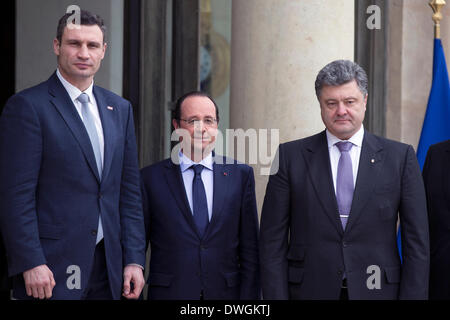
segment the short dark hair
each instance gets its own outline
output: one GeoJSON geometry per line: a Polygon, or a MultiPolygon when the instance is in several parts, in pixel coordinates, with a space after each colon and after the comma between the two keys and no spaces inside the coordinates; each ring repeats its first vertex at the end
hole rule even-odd
{"type": "Polygon", "coordinates": [[[324,85],[335,86],[342,85],[355,80],[360,90],[365,97],[368,93],[368,80],[367,75],[363,68],[356,63],[349,60],[336,60],[326,65],[318,74],[315,83],[315,89],[317,98],[320,100],[321,91],[324,85]]]}
{"type": "MultiPolygon", "coordinates": [[[[80,24],[87,26],[97,25],[101,29],[103,36],[103,43],[106,43],[106,27],[103,20],[100,16],[85,10],[80,10],[80,24]]],[[[60,18],[58,24],[56,37],[60,45],[61,44],[63,32],[68,23],[68,19],[73,16],[73,12],[69,12],[60,18]]]]}
{"type": "Polygon", "coordinates": [[[197,96],[204,97],[205,97],[211,100],[215,107],[217,124],[219,121],[219,110],[217,105],[213,98],[208,94],[204,92],[200,91],[192,91],[185,94],[178,98],[175,105],[175,109],[174,109],[172,114],[173,118],[178,122],[176,123],[180,123],[181,113],[181,107],[183,102],[189,97],[197,96]]]}

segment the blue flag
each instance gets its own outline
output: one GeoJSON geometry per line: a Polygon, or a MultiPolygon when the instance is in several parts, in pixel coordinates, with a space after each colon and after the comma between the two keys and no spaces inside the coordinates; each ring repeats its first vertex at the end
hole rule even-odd
{"type": "Polygon", "coordinates": [[[444,52],[441,41],[440,39],[434,39],[433,77],[432,85],[427,107],[417,151],[417,156],[420,167],[422,170],[424,164],[428,148],[433,144],[450,139],[450,87],[444,52]]]}
{"type": "MultiPolygon", "coordinates": [[[[440,39],[434,39],[433,75],[432,85],[422,129],[417,151],[417,157],[421,170],[424,164],[428,148],[433,144],[450,139],[450,87],[444,52],[440,39]]],[[[400,257],[402,259],[400,227],[399,229],[397,239],[400,257]]]]}

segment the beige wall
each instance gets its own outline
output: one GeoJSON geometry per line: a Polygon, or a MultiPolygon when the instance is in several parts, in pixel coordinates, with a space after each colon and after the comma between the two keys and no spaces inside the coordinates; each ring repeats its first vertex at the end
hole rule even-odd
{"type": "Polygon", "coordinates": [[[101,67],[95,77],[95,83],[120,95],[122,94],[123,37],[123,0],[98,0],[94,1],[88,0],[16,0],[17,19],[16,24],[16,92],[37,84],[48,79],[57,67],[56,57],[53,51],[53,40],[56,36],[56,30],[58,21],[65,13],[68,6],[74,4],[84,9],[100,15],[104,20],[107,27],[107,46],[106,54],[101,67]]]}
{"type": "MultiPolygon", "coordinates": [[[[280,129],[280,142],[302,138],[318,132],[324,129],[320,116],[319,105],[315,96],[314,83],[318,71],[330,61],[338,59],[354,59],[354,0],[327,0],[305,1],[279,0],[233,0],[232,13],[231,95],[230,114],[230,128],[254,128],[280,129]]],[[[258,166],[254,166],[255,170],[256,189],[259,212],[261,208],[268,176],[259,175],[258,166]]]]}

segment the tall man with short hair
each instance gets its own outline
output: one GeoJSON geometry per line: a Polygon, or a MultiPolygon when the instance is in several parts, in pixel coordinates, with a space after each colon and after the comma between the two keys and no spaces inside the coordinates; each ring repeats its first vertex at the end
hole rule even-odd
{"type": "Polygon", "coordinates": [[[263,298],[271,299],[428,299],[429,248],[428,224],[424,188],[414,150],[411,146],[376,136],[365,131],[362,124],[366,110],[368,81],[366,74],[360,66],[350,61],[340,60],[329,63],[319,73],[316,80],[316,92],[326,130],[313,136],[279,145],[279,170],[269,178],[261,218],[260,249],[263,298]],[[398,214],[402,225],[402,243],[403,265],[398,254],[396,236],[398,214]]]}
{"type": "Polygon", "coordinates": [[[0,224],[7,252],[9,274],[14,277],[13,297],[19,299],[33,298],[78,299],[119,299],[121,294],[128,298],[138,298],[144,285],[143,268],[145,261],[145,239],[132,108],[129,102],[107,90],[94,85],[93,80],[106,51],[105,28],[102,18],[86,11],[81,11],[81,25],[69,24],[70,13],[60,19],[53,45],[58,64],[57,70],[47,81],[18,93],[8,100],[0,120],[0,224]]]}

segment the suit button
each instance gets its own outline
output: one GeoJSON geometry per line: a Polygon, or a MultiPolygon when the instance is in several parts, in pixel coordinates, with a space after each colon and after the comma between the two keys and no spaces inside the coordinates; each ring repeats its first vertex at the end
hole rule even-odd
{"type": "Polygon", "coordinates": [[[200,249],[201,247],[201,250],[206,250],[207,247],[203,245],[201,245],[200,249]]]}
{"type": "Polygon", "coordinates": [[[101,199],[102,199],[102,193],[98,193],[98,198],[101,199]]]}
{"type": "Polygon", "coordinates": [[[339,270],[338,273],[339,276],[342,276],[343,275],[343,271],[339,270]]]}
{"type": "Polygon", "coordinates": [[[348,247],[348,243],[347,242],[343,242],[342,244],[344,248],[348,247]]]}
{"type": "Polygon", "coordinates": [[[94,237],[95,236],[97,235],[97,230],[92,230],[91,233],[94,237]]]}

